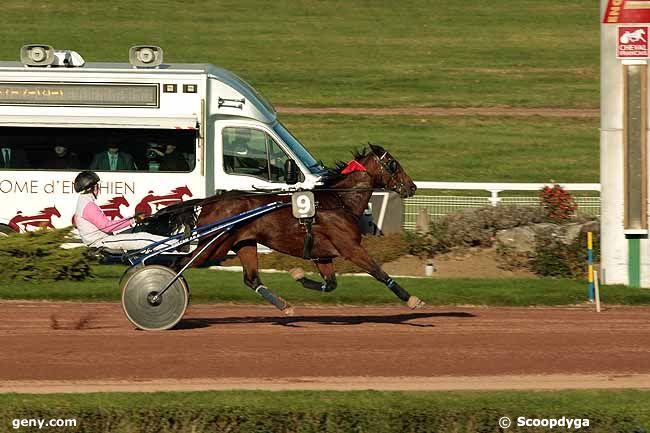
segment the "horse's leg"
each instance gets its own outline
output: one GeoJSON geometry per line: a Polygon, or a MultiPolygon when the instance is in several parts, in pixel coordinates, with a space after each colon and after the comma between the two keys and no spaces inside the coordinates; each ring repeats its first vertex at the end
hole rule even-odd
{"type": "MultiPolygon", "coordinates": [[[[244,269],[244,282],[263,297],[287,315],[293,315],[293,307],[282,298],[276,295],[270,291],[262,284],[258,274],[257,252],[255,243],[249,244],[246,243],[237,249],[237,254],[241,262],[244,269]]],[[[193,263],[193,266],[197,266],[209,259],[217,260],[223,258],[233,246],[235,240],[232,236],[228,236],[220,242],[211,246],[205,251],[201,255],[196,261],[200,263],[193,263]]],[[[177,270],[185,264],[189,258],[184,258],[179,264],[177,270]]]]}
{"type": "Polygon", "coordinates": [[[258,270],[258,260],[256,243],[246,243],[238,247],[236,251],[243,268],[244,280],[245,284],[259,294],[266,300],[280,310],[286,315],[293,316],[294,312],[293,308],[286,300],[270,291],[261,281],[258,270]]]}
{"type": "Polygon", "coordinates": [[[301,283],[305,288],[318,291],[326,292],[330,292],[337,288],[337,283],[334,267],[331,259],[323,259],[321,260],[314,260],[314,263],[318,269],[323,280],[323,282],[319,282],[306,278],[304,270],[301,268],[294,268],[289,271],[291,276],[297,281],[301,283]]]}
{"type": "Polygon", "coordinates": [[[379,281],[385,284],[397,297],[406,302],[411,309],[421,308],[425,303],[417,297],[411,295],[386,273],[381,268],[369,255],[365,249],[359,244],[350,244],[342,248],[338,248],[345,258],[361,268],[379,281]]]}

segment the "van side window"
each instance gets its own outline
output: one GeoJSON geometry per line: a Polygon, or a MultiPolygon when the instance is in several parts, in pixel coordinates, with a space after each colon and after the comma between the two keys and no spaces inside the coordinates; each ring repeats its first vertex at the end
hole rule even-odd
{"type": "Polygon", "coordinates": [[[0,127],[0,170],[49,170],[78,172],[80,170],[138,172],[192,172],[196,165],[196,152],[197,140],[196,131],[163,129],[65,128],[0,127]]]}
{"type": "Polygon", "coordinates": [[[289,157],[269,135],[262,131],[250,128],[236,127],[228,127],[223,129],[222,139],[223,145],[223,161],[224,171],[230,174],[251,176],[274,182],[281,182],[285,180],[285,164],[289,157]]]}
{"type": "Polygon", "coordinates": [[[30,167],[30,164],[27,158],[27,155],[22,147],[12,145],[7,139],[0,140],[0,169],[26,169],[30,167]]]}
{"type": "Polygon", "coordinates": [[[267,135],[269,152],[270,173],[271,181],[278,182],[284,182],[286,179],[286,165],[289,158],[286,154],[272,138],[267,135]]]}

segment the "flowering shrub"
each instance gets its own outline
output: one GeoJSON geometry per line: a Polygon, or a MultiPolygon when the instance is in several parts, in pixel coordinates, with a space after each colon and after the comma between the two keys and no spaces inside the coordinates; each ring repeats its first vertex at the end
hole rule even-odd
{"type": "Polygon", "coordinates": [[[540,202],[545,212],[547,219],[553,222],[560,224],[571,218],[578,207],[572,195],[565,190],[558,184],[554,184],[552,187],[546,186],[540,190],[539,194],[540,202]]]}

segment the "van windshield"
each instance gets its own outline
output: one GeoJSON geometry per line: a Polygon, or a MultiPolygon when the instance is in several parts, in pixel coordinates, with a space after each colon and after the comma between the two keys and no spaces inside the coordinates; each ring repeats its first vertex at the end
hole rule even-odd
{"type": "Polygon", "coordinates": [[[284,126],[280,122],[276,122],[273,129],[291,149],[292,151],[311,173],[317,175],[322,175],[325,171],[324,167],[314,157],[284,126]]]}

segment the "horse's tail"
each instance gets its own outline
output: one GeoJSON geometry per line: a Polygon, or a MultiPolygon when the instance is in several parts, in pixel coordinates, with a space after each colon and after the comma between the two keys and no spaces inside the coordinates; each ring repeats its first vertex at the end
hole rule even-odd
{"type": "Polygon", "coordinates": [[[198,215],[197,211],[203,201],[201,198],[187,201],[174,204],[166,207],[148,217],[142,222],[137,224],[133,231],[142,232],[146,232],[163,236],[170,236],[182,232],[189,234],[189,231],[196,226],[198,215]]]}

